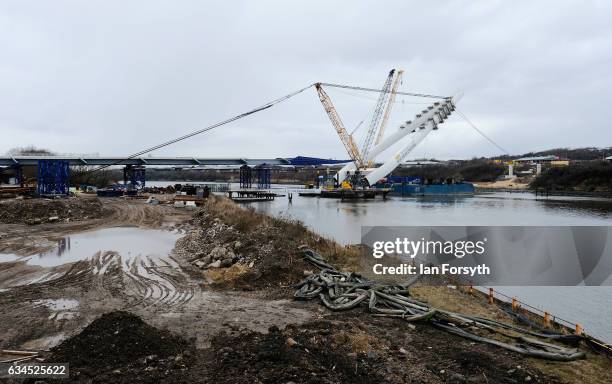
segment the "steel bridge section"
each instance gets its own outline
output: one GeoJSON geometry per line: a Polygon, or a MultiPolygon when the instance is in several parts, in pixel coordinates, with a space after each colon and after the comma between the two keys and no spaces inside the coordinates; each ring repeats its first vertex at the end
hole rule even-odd
{"type": "Polygon", "coordinates": [[[128,159],[124,157],[85,157],[63,156],[16,156],[12,157],[0,157],[0,166],[23,165],[36,166],[40,160],[57,160],[68,161],[70,166],[124,166],[128,165],[155,166],[198,166],[217,165],[240,166],[245,165],[252,166],[256,166],[264,164],[269,165],[291,165],[291,159],[282,158],[262,159],[236,158],[204,158],[182,157],[140,157],[128,159]]]}

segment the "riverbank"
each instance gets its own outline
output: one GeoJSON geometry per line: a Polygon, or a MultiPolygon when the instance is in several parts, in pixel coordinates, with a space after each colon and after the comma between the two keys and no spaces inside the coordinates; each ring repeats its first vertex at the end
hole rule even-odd
{"type": "MultiPolygon", "coordinates": [[[[70,360],[73,382],[97,378],[101,382],[195,382],[240,383],[247,381],[311,383],[339,382],[424,383],[461,382],[580,382],[605,383],[609,360],[589,353],[586,360],[563,363],[535,360],[487,344],[477,343],[442,331],[427,323],[408,324],[400,319],[378,318],[358,309],[343,313],[332,312],[313,302],[292,301],[293,285],[315,271],[302,258],[299,246],[305,245],[319,252],[339,269],[352,270],[357,250],[336,243],[308,230],[301,224],[267,216],[239,206],[224,198],[214,197],[193,214],[164,205],[148,206],[141,201],[100,199],[103,205],[113,209],[113,218],[82,221],[78,230],[96,231],[107,227],[121,228],[128,225],[146,230],[172,231],[181,237],[168,257],[143,257],[126,269],[122,266],[127,256],[107,252],[44,272],[47,277],[35,282],[0,286],[5,290],[0,297],[0,349],[39,349],[42,357],[70,360]],[[92,356],[90,360],[77,360],[78,354],[66,354],[67,348],[94,331],[113,335],[86,326],[106,312],[128,311],[139,319],[118,315],[116,320],[142,330],[140,319],[154,327],[166,329],[184,340],[175,343],[181,350],[157,351],[153,345],[145,356],[128,348],[120,361],[98,364],[104,356],[92,356]],[[60,343],[60,348],[45,351],[60,343]],[[30,327],[14,327],[26,323],[30,327]]],[[[36,226],[20,224],[1,225],[3,252],[16,252],[19,246],[29,247],[22,260],[0,264],[0,277],[14,272],[13,268],[38,269],[24,261],[27,255],[46,249],[58,238],[75,229],[72,223],[48,223],[36,226]]],[[[513,321],[501,308],[488,305],[463,291],[446,287],[421,287],[412,289],[414,297],[437,307],[504,321],[513,321]]],[[[113,322],[104,321],[100,329],[117,329],[113,322]]],[[[113,343],[113,337],[99,337],[99,343],[113,343]]]]}

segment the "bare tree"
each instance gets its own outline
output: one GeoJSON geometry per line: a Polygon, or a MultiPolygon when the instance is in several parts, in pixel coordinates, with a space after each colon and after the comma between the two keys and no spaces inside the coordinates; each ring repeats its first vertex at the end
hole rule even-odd
{"type": "Polygon", "coordinates": [[[7,156],[20,156],[41,155],[55,155],[55,152],[47,149],[42,148],[38,148],[33,145],[30,145],[25,147],[16,147],[11,149],[7,151],[7,156]]]}

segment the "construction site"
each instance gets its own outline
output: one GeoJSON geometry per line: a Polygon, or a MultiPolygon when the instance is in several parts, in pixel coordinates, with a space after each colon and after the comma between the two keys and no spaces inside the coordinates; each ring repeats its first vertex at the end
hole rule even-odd
{"type": "MultiPolygon", "coordinates": [[[[292,191],[283,194],[271,188],[271,166],[297,167],[307,165],[340,164],[335,173],[320,177],[316,186],[306,187],[294,198],[376,199],[409,187],[405,181],[393,184],[389,175],[428,134],[435,131],[453,111],[459,98],[412,94],[439,99],[385,136],[385,127],[403,71],[391,70],[381,90],[352,87],[380,94],[361,149],[345,128],[321,82],[313,85],[350,159],[346,161],[300,157],[263,159],[227,158],[143,157],[159,145],[126,157],[13,156],[0,159],[12,185],[3,185],[0,206],[0,360],[15,367],[68,362],[69,374],[56,382],[80,382],[341,383],[425,383],[608,382],[610,358],[609,346],[574,325],[540,315],[529,308],[453,280],[442,280],[435,286],[415,280],[400,286],[371,280],[359,276],[360,245],[342,245],[308,229],[298,222],[264,215],[237,203],[293,198],[292,191]],[[146,166],[229,166],[240,170],[238,184],[184,185],[159,189],[146,189],[146,166]],[[93,190],[86,186],[71,185],[70,171],[82,166],[91,174],[110,167],[123,169],[123,183],[93,190]],[[375,157],[399,141],[404,144],[389,159],[375,162],[375,157]]],[[[422,187],[444,189],[443,194],[474,192],[454,187],[450,182],[422,187]]],[[[166,146],[204,132],[207,128],[161,144],[166,146]]],[[[267,109],[279,101],[275,101],[252,111],[267,109]]]]}
{"type": "Polygon", "coordinates": [[[612,383],[612,261],[612,153],[608,123],[598,104],[610,99],[608,4],[516,3],[314,2],[88,2],[6,2],[0,5],[1,62],[0,113],[0,384],[100,383],[325,384],[483,383],[606,384],[612,383]]]}
{"type": "Polygon", "coordinates": [[[466,286],[413,286],[402,288],[405,301],[441,312],[456,311],[462,320],[415,313],[410,308],[399,310],[400,315],[376,316],[398,310],[388,303],[373,312],[357,302],[347,306],[339,296],[324,296],[341,304],[323,305],[316,300],[295,300],[304,297],[318,298],[296,284],[303,280],[310,281],[333,266],[341,271],[355,270],[360,249],[342,246],[309,231],[299,224],[267,217],[244,209],[224,197],[210,196],[202,207],[192,213],[163,203],[168,196],[158,195],[161,204],[151,205],[142,201],[79,196],[65,199],[3,201],[0,288],[2,360],[21,364],[41,362],[69,362],[71,382],[209,382],[238,383],[247,380],[263,382],[465,382],[607,382],[609,358],[593,341],[579,332],[516,308],[510,311],[503,301],[490,301],[487,296],[466,286]],[[476,339],[444,329],[453,323],[480,338],[476,339]],[[59,218],[37,225],[28,224],[32,215],[59,218]],[[467,316],[488,321],[481,330],[467,316]],[[310,248],[327,259],[310,261],[310,248]],[[6,206],[19,203],[12,216],[6,206]],[[496,327],[500,333],[487,341],[496,327]]]}

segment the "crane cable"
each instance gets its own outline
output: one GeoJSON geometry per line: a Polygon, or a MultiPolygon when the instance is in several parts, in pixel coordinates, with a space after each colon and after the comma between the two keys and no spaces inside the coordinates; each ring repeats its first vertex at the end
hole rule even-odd
{"type": "Polygon", "coordinates": [[[284,96],[276,99],[256,108],[225,120],[176,138],[154,146],[133,154],[124,159],[119,160],[115,163],[101,166],[87,172],[85,173],[92,173],[112,166],[119,165],[125,161],[175,143],[211,130],[256,113],[269,108],[303,92],[315,85],[311,84],[306,87],[300,89],[284,96]]]}
{"type": "Polygon", "coordinates": [[[507,155],[511,154],[505,149],[499,145],[478,128],[460,111],[456,108],[456,112],[461,116],[462,116],[465,121],[475,130],[483,137],[488,141],[507,155]]]}
{"type": "MultiPolygon", "coordinates": [[[[345,85],[330,83],[319,83],[323,86],[348,89],[364,91],[373,92],[385,92],[381,89],[370,88],[362,87],[345,85]]],[[[417,93],[399,92],[399,91],[395,93],[408,96],[419,97],[432,98],[443,99],[447,99],[450,97],[445,96],[417,93]]],[[[385,93],[390,93],[390,90],[385,93]]]]}
{"type": "MultiPolygon", "coordinates": [[[[195,131],[143,150],[133,154],[123,159],[121,159],[111,164],[103,165],[85,172],[85,174],[96,172],[109,167],[119,165],[126,161],[153,151],[184,140],[227,124],[264,110],[272,107],[297,95],[314,86],[314,83],[286,95],[271,101],[251,110],[195,131]]],[[[327,83],[321,83],[320,84],[332,87],[357,90],[375,92],[384,92],[378,89],[327,83]]],[[[396,92],[399,94],[418,97],[425,97],[445,99],[448,97],[414,93],[396,92]]]]}

